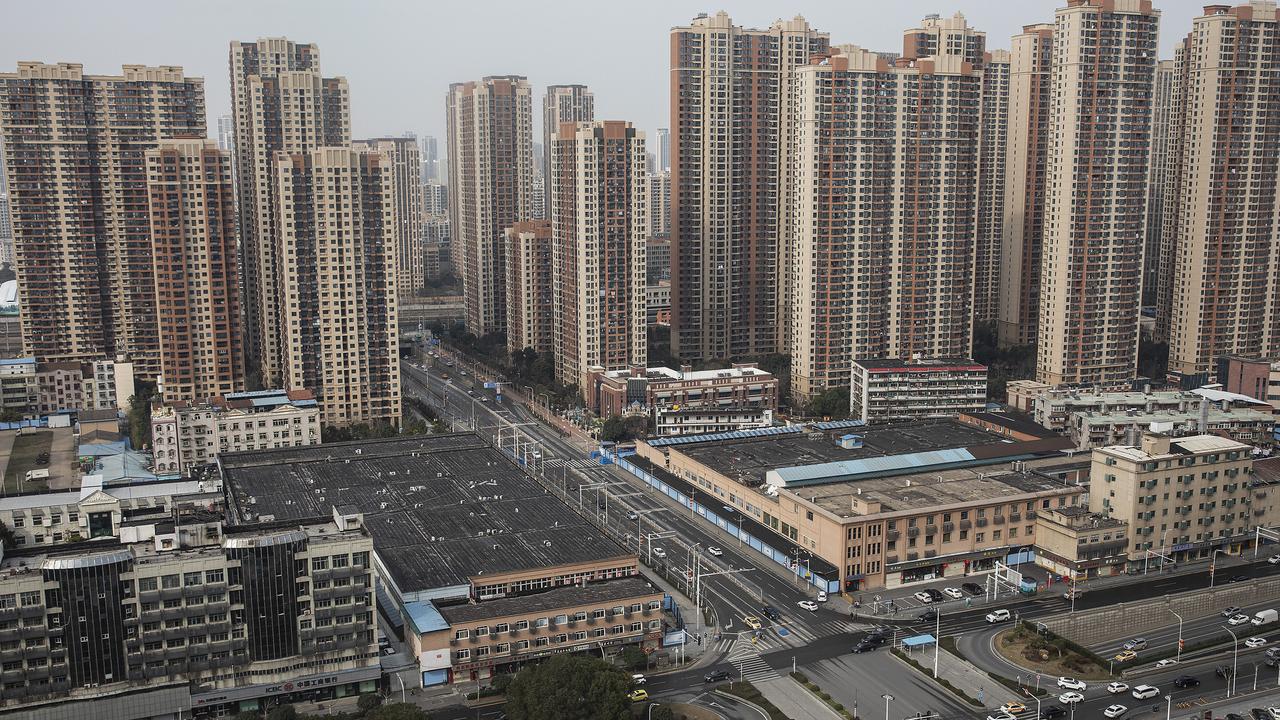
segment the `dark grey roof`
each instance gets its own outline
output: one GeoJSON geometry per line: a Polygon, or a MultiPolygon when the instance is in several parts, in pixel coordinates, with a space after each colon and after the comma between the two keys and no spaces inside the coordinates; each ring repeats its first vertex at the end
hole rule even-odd
{"type": "Polygon", "coordinates": [[[271,514],[278,520],[330,517],[334,506],[362,511],[377,551],[400,590],[407,593],[467,584],[471,577],[628,556],[627,552],[517,468],[510,460],[472,433],[355,442],[225,455],[220,457],[231,514],[238,522],[271,514]]]}
{"type": "Polygon", "coordinates": [[[469,604],[438,607],[440,614],[451,625],[466,624],[489,618],[500,618],[520,614],[533,614],[546,611],[561,610],[567,607],[592,605],[632,599],[653,594],[661,594],[662,590],[654,586],[642,577],[630,577],[576,586],[565,586],[534,594],[469,604]]]}

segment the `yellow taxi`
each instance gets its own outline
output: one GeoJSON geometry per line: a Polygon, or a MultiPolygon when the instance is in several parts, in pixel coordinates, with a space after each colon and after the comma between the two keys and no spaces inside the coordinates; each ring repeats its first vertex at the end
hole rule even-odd
{"type": "Polygon", "coordinates": [[[743,618],[745,625],[752,630],[759,630],[762,626],[760,621],[757,617],[748,615],[743,618]]]}
{"type": "Polygon", "coordinates": [[[1113,660],[1117,662],[1126,662],[1134,660],[1137,658],[1137,653],[1132,650],[1124,650],[1114,656],[1113,660]]]}
{"type": "Polygon", "coordinates": [[[637,689],[632,691],[627,695],[632,702],[641,702],[648,699],[648,692],[644,689],[637,689]]]}

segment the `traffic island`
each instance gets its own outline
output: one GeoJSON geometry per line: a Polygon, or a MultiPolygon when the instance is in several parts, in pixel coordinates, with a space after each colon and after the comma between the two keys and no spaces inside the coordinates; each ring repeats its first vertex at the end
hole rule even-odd
{"type": "Polygon", "coordinates": [[[718,686],[715,692],[731,696],[748,704],[756,707],[766,714],[772,720],[790,720],[779,709],[766,699],[758,689],[749,682],[741,681],[718,686]]]}
{"type": "Polygon", "coordinates": [[[949,679],[940,674],[938,678],[933,677],[932,673],[915,660],[897,648],[890,649],[892,655],[911,667],[926,677],[940,685],[967,703],[975,707],[983,707],[982,703],[957,686],[949,679]]]}
{"type": "Polygon", "coordinates": [[[1048,676],[1066,676],[1089,680],[1105,680],[1111,677],[1106,664],[1097,656],[1081,649],[1073,642],[1046,632],[1038,632],[1026,624],[1020,624],[993,637],[993,647],[999,655],[1010,662],[1031,672],[1036,672],[1048,676]]]}
{"type": "Polygon", "coordinates": [[[833,699],[831,695],[823,691],[820,686],[809,680],[805,674],[798,672],[794,672],[789,675],[803,687],[826,704],[839,715],[847,720],[856,720],[855,715],[844,707],[843,704],[833,699]]]}

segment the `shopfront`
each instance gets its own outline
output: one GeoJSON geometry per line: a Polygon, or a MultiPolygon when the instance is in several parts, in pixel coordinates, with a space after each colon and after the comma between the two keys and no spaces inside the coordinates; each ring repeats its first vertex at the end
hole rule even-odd
{"type": "Polygon", "coordinates": [[[375,666],[348,671],[309,676],[283,682],[209,691],[191,696],[193,717],[204,718],[231,716],[241,712],[253,712],[264,711],[277,706],[302,702],[321,702],[378,691],[381,672],[380,666],[375,666]]]}

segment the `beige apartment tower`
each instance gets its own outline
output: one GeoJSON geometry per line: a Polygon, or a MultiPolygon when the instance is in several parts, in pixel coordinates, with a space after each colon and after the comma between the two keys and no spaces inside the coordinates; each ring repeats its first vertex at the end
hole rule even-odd
{"type": "Polygon", "coordinates": [[[829,388],[849,385],[853,358],[969,357],[971,351],[973,254],[981,108],[982,71],[959,53],[891,62],[877,53],[844,45],[829,58],[796,70],[796,137],[791,174],[796,183],[790,215],[794,240],[791,282],[792,394],[803,402],[829,388]]]}
{"type": "Polygon", "coordinates": [[[466,328],[476,335],[506,331],[504,231],[518,221],[533,218],[534,168],[532,145],[532,89],[527,79],[519,76],[496,76],[451,85],[447,99],[450,230],[450,245],[454,270],[462,280],[466,328]]]}
{"type": "Polygon", "coordinates": [[[1183,376],[1214,371],[1216,358],[1226,355],[1273,357],[1280,352],[1280,318],[1277,314],[1277,295],[1280,291],[1280,217],[1276,216],[1278,193],[1277,155],[1280,151],[1280,116],[1275,112],[1280,83],[1274,69],[1280,61],[1276,3],[1266,0],[1256,0],[1239,6],[1211,5],[1194,21],[1182,54],[1181,101],[1175,107],[1176,136],[1182,147],[1175,190],[1167,200],[1166,211],[1173,214],[1171,265],[1166,271],[1172,283],[1169,328],[1169,373],[1183,376]]]}
{"type": "Polygon", "coordinates": [[[1051,96],[1041,277],[1040,314],[1037,345],[1037,380],[1052,384],[1121,384],[1135,376],[1144,245],[1150,132],[1159,17],[1150,0],[1072,0],[1055,14],[1051,96]]]}
{"type": "Polygon", "coordinates": [[[1052,96],[1053,24],[1025,25],[1022,33],[1013,37],[1011,46],[1005,184],[1001,209],[1003,213],[997,327],[998,342],[1003,347],[1035,345],[1039,321],[1040,283],[1046,189],[1046,161],[1050,146],[1049,117],[1052,96]]]}
{"type": "Polygon", "coordinates": [[[350,143],[349,92],[345,78],[322,78],[317,45],[296,43],[283,38],[267,38],[252,42],[231,42],[229,55],[235,139],[239,224],[241,241],[246,332],[250,368],[265,387],[281,387],[290,371],[285,362],[284,327],[289,315],[283,287],[285,274],[279,258],[283,251],[284,229],[278,228],[276,153],[305,153],[321,146],[344,146],[350,143]]]}
{"type": "Polygon", "coordinates": [[[395,170],[385,154],[340,147],[321,147],[305,153],[276,153],[277,221],[282,241],[278,263],[283,306],[288,310],[281,323],[287,390],[308,389],[317,397],[324,425],[384,422],[398,423],[402,414],[398,349],[395,170]]]}
{"type": "Polygon", "coordinates": [[[203,79],[187,77],[181,67],[124,66],[120,76],[86,75],[80,64],[20,62],[15,73],[0,73],[0,136],[4,137],[4,167],[9,186],[24,353],[45,362],[88,361],[127,353],[140,377],[153,378],[160,372],[160,350],[157,342],[156,303],[150,236],[146,154],[163,140],[180,136],[204,136],[206,130],[203,79]]]}
{"type": "Polygon", "coordinates": [[[552,227],[550,220],[529,220],[516,223],[505,231],[506,274],[508,309],[507,336],[509,352],[513,354],[526,348],[539,353],[551,352],[553,348],[553,321],[554,317],[552,227]]]}
{"type": "Polygon", "coordinates": [[[219,149],[214,140],[184,138],[161,141],[158,147],[146,152],[151,240],[154,272],[161,387],[165,403],[189,402],[245,389],[245,368],[239,300],[235,205],[230,153],[219,149]]]}
{"type": "Polygon", "coordinates": [[[785,210],[795,181],[788,177],[793,95],[789,88],[795,68],[828,50],[829,35],[813,30],[802,17],[777,22],[763,31],[734,25],[725,12],[712,15],[700,15],[687,26],[671,29],[671,122],[672,352],[684,359],[752,358],[786,348],[785,268],[789,266],[785,210]]]}
{"type": "Polygon", "coordinates": [[[542,113],[543,163],[539,171],[542,175],[544,199],[543,209],[545,218],[550,220],[552,203],[551,180],[551,146],[562,123],[590,122],[595,119],[594,108],[594,94],[584,85],[576,84],[548,86],[543,97],[542,113]]]}
{"type": "MultiPolygon", "coordinates": [[[[1159,306],[1159,289],[1162,279],[1164,263],[1162,248],[1164,244],[1163,233],[1165,219],[1164,202],[1174,179],[1170,170],[1175,166],[1173,150],[1179,125],[1174,122],[1175,108],[1180,102],[1181,89],[1178,80],[1177,63],[1172,60],[1164,60],[1157,63],[1154,86],[1146,227],[1146,238],[1144,251],[1142,303],[1144,307],[1154,305],[1159,306]]],[[[1162,320],[1157,309],[1157,336],[1168,340],[1167,317],[1162,320]]]]}
{"type": "Polygon", "coordinates": [[[974,255],[973,302],[974,323],[984,325],[994,324],[998,316],[1001,277],[1005,187],[1007,167],[1011,58],[1008,50],[994,50],[986,53],[982,66],[981,113],[974,255]]]}
{"type": "Polygon", "coordinates": [[[396,219],[395,246],[397,250],[397,288],[401,302],[414,297],[426,284],[426,255],[424,244],[423,186],[421,180],[421,150],[417,139],[413,137],[389,137],[358,141],[353,144],[353,148],[366,152],[379,152],[386,156],[390,164],[394,185],[395,215],[396,219]]]}
{"type": "Polygon", "coordinates": [[[617,371],[634,365],[645,366],[647,358],[646,311],[646,249],[649,229],[647,160],[644,134],[623,120],[562,124],[552,144],[553,207],[552,217],[555,308],[554,337],[557,377],[562,384],[583,386],[585,375],[594,368],[617,371]]]}

